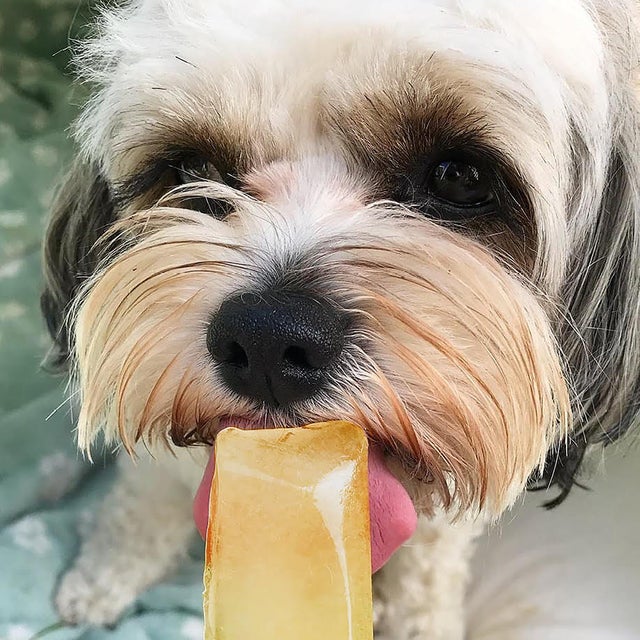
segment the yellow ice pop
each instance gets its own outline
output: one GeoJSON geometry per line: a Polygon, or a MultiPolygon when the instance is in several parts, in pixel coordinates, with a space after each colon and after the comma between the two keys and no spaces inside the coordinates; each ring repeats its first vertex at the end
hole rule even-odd
{"type": "Polygon", "coordinates": [[[300,428],[252,430],[226,429],[218,435],[216,442],[215,469],[211,493],[204,580],[205,640],[371,640],[373,636],[372,609],[370,531],[367,465],[367,440],[361,428],[346,422],[329,422],[300,428]]]}

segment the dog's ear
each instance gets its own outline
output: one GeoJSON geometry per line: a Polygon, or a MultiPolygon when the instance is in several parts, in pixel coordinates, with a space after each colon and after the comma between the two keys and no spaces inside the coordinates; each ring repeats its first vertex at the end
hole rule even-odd
{"type": "Polygon", "coordinates": [[[633,91],[617,105],[619,117],[612,127],[613,145],[610,152],[606,180],[595,189],[594,149],[580,140],[577,153],[578,179],[587,196],[580,198],[582,206],[589,201],[596,203],[596,189],[603,198],[592,207],[596,213],[575,249],[563,297],[567,316],[561,324],[560,345],[564,352],[576,399],[575,406],[575,429],[567,448],[564,444],[549,454],[543,484],[556,483],[562,494],[547,506],[556,506],[568,493],[590,444],[612,444],[632,427],[640,415],[640,101],[633,91]]]}
{"type": "Polygon", "coordinates": [[[81,160],[76,160],[57,194],[45,236],[43,261],[45,285],[41,298],[41,308],[54,344],[45,363],[53,369],[65,370],[71,349],[70,329],[67,323],[67,313],[79,287],[85,279],[93,273],[99,258],[95,248],[96,242],[114,220],[114,207],[111,189],[96,166],[81,160]]]}

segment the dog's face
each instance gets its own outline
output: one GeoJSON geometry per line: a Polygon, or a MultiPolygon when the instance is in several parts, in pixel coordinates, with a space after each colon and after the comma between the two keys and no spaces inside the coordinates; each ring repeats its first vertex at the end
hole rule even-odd
{"type": "Polygon", "coordinates": [[[567,486],[588,441],[619,435],[632,420],[638,387],[638,152],[635,77],[637,46],[631,3],[471,1],[417,0],[358,2],[239,2],[235,0],[141,0],[103,17],[100,34],[85,50],[82,69],[101,85],[76,129],[83,154],[62,195],[49,231],[46,257],[48,284],[43,303],[63,359],[74,357],[82,398],[78,437],[87,448],[101,428],[131,449],[136,441],[212,442],[218,429],[233,423],[257,427],[351,418],[388,451],[417,502],[501,512],[558,445],[561,479],[567,486]],[[573,445],[559,445],[569,429],[575,433],[573,445]]]}

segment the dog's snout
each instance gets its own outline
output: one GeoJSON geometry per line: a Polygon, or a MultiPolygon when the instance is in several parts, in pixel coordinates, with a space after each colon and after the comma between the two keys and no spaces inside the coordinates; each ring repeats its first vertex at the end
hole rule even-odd
{"type": "Polygon", "coordinates": [[[236,394],[274,406],[280,407],[311,398],[325,386],[332,371],[338,362],[345,343],[348,321],[347,313],[326,299],[297,294],[251,293],[239,293],[227,299],[211,320],[207,335],[207,347],[218,367],[225,384],[236,394]]]}

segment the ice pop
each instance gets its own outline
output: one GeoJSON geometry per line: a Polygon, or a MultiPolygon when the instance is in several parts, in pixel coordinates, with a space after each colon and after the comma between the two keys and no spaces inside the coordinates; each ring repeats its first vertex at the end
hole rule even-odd
{"type": "Polygon", "coordinates": [[[219,434],[216,443],[215,471],[211,490],[205,573],[205,640],[372,640],[372,611],[370,528],[367,466],[367,439],[360,428],[347,422],[332,422],[291,429],[238,430],[229,428],[219,434]]]}

